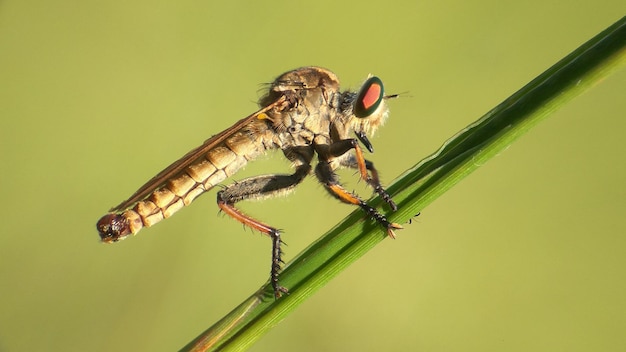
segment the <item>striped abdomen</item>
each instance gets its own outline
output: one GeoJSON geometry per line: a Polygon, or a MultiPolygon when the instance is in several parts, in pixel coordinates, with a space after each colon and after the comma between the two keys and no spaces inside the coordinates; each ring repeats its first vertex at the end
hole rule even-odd
{"type": "MultiPolygon", "coordinates": [[[[144,227],[149,227],[170,216],[183,207],[190,204],[197,197],[232,175],[240,169],[250,160],[263,153],[267,148],[273,146],[264,133],[258,130],[254,132],[247,128],[235,132],[224,140],[209,149],[175,175],[154,185],[154,190],[140,200],[130,204],[123,203],[98,221],[97,227],[103,242],[115,242],[138,232],[144,227]]],[[[210,143],[211,139],[204,144],[210,143]]]]}

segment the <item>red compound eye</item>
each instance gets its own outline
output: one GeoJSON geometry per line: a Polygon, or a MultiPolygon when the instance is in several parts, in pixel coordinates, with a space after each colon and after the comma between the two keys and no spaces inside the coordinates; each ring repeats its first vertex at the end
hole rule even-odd
{"type": "Polygon", "coordinates": [[[366,80],[358,94],[354,104],[354,115],[359,118],[364,118],[370,115],[378,108],[384,97],[384,90],[382,81],[377,77],[373,76],[366,80]]]}

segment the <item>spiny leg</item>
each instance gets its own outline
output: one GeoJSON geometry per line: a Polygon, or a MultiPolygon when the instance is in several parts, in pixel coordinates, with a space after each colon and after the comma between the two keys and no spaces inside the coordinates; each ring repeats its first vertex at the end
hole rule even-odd
{"type": "Polygon", "coordinates": [[[379,179],[378,172],[371,161],[365,159],[361,148],[356,139],[345,139],[333,143],[329,146],[325,156],[327,160],[331,157],[338,157],[353,149],[355,150],[355,154],[342,161],[342,165],[348,167],[358,169],[362,179],[366,181],[374,190],[390,207],[393,211],[397,211],[397,206],[390,196],[382,186],[379,179]],[[367,170],[369,170],[372,175],[368,174],[367,170]]]}
{"type": "Polygon", "coordinates": [[[329,163],[320,160],[315,169],[315,173],[320,182],[324,185],[328,192],[336,198],[345,203],[359,206],[369,217],[373,219],[386,229],[388,237],[395,238],[394,229],[402,229],[402,226],[398,224],[389,222],[387,218],[356,195],[343,188],[339,182],[337,175],[333,171],[329,163]]]}
{"type": "MultiPolygon", "coordinates": [[[[393,211],[397,211],[397,206],[391,197],[383,187],[380,182],[379,175],[377,170],[372,162],[364,158],[366,169],[370,171],[371,177],[365,180],[374,190],[390,207],[393,211]]],[[[355,156],[351,156],[350,158],[343,160],[341,164],[344,166],[352,168],[358,168],[358,163],[355,156]]]]}
{"type": "Polygon", "coordinates": [[[279,275],[282,264],[281,235],[279,230],[258,220],[253,219],[236,208],[234,204],[240,201],[248,199],[255,199],[267,197],[291,190],[304,179],[310,169],[310,165],[301,165],[293,175],[265,175],[249,178],[228,186],[217,193],[217,202],[220,209],[233,218],[243,224],[269,236],[272,241],[272,262],[270,276],[270,280],[274,293],[275,298],[279,298],[284,293],[288,293],[287,289],[279,285],[279,275]]]}

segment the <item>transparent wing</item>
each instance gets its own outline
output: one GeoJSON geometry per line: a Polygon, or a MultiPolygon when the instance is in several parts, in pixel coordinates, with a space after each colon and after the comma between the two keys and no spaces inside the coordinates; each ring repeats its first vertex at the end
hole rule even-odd
{"type": "Polygon", "coordinates": [[[126,200],[111,209],[111,213],[121,211],[133,205],[148,196],[172,177],[176,175],[200,157],[249,124],[256,119],[261,118],[264,113],[274,108],[279,107],[287,101],[283,94],[279,99],[247,117],[240,120],[232,126],[207,140],[203,144],[189,152],[160,172],[141,187],[131,196],[126,200]]]}

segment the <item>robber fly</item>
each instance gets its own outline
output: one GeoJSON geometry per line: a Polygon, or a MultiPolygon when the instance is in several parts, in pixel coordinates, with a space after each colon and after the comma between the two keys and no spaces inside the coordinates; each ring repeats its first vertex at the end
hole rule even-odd
{"type": "Polygon", "coordinates": [[[248,216],[235,207],[236,202],[248,199],[260,199],[293,190],[307,175],[313,173],[329,193],[342,202],[358,206],[385,229],[388,236],[395,237],[393,229],[401,229],[400,225],[389,222],[387,218],[356,195],[343,188],[334,170],[344,167],[357,169],[361,178],[395,211],[397,206],[382,186],[373,163],[365,159],[359,141],[372,153],[374,149],[367,136],[383,124],[388,115],[386,100],[396,95],[384,95],[382,80],[370,75],[358,92],[340,91],[338,78],[329,70],[317,67],[303,67],[282,74],[271,85],[268,92],[258,101],[261,109],[207,140],[152,178],[129,198],[113,208],[96,223],[102,242],[109,243],[116,242],[138,232],[144,227],[149,227],[168,217],[242,168],[245,164],[272,149],[281,149],[296,171],[292,174],[270,174],[248,178],[225,187],[217,193],[217,203],[221,211],[243,224],[269,236],[272,241],[272,259],[270,280],[276,299],[288,290],[278,284],[282,261],[281,234],[278,229],[248,216]],[[316,154],[318,161],[314,168],[311,164],[316,154]],[[351,138],[353,132],[358,139],[351,138]]]}

